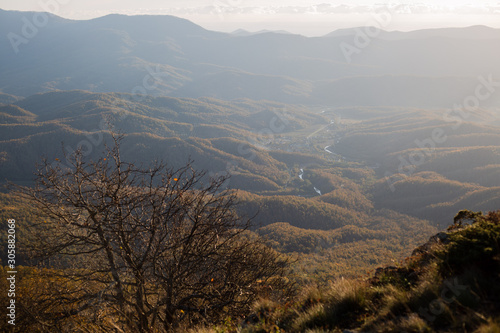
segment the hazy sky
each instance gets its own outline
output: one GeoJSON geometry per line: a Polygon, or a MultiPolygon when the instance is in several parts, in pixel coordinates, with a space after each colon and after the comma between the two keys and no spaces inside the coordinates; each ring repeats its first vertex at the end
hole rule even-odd
{"type": "Polygon", "coordinates": [[[186,18],[209,29],[224,31],[232,31],[241,28],[253,31],[264,29],[280,30],[280,29],[311,36],[324,34],[340,28],[360,26],[375,26],[387,30],[411,30],[436,27],[452,26],[487,25],[500,29],[500,0],[495,1],[473,0],[465,1],[457,0],[411,1],[393,0],[386,4],[379,0],[355,0],[351,1],[341,0],[258,0],[254,1],[246,0],[141,0],[24,0],[18,1],[0,0],[0,8],[7,10],[40,11],[48,10],[62,17],[76,19],[87,19],[105,15],[110,13],[135,14],[169,14],[186,18]],[[389,20],[380,21],[379,16],[389,13],[389,20]],[[57,4],[48,7],[43,4],[57,4]]]}

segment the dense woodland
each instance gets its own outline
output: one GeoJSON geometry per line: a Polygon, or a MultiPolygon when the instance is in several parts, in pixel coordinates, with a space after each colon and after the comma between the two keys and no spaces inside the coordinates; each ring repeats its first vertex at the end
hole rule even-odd
{"type": "MultiPolygon", "coordinates": [[[[40,159],[40,155],[52,161],[63,161],[82,140],[89,143],[88,158],[98,158],[102,147],[111,138],[103,126],[111,126],[124,132],[123,155],[137,163],[145,163],[160,155],[170,166],[179,167],[191,158],[196,169],[208,171],[210,175],[227,174],[231,176],[225,186],[239,190],[237,210],[243,216],[254,217],[255,232],[268,238],[275,248],[299,259],[295,268],[298,279],[310,281],[317,279],[323,283],[340,276],[358,276],[381,265],[397,262],[428,237],[451,223],[450,217],[462,208],[487,211],[497,207],[499,191],[495,184],[496,146],[495,121],[490,111],[481,119],[463,124],[464,133],[453,132],[451,125],[442,121],[440,115],[443,111],[387,109],[345,108],[318,112],[318,108],[292,106],[270,102],[200,100],[146,97],[140,102],[132,102],[129,94],[98,94],[81,91],[39,94],[0,108],[3,117],[1,150],[3,177],[28,185],[35,165],[40,159]],[[453,139],[438,148],[410,173],[398,173],[398,155],[407,156],[415,149],[413,141],[431,130],[435,126],[443,126],[453,139]],[[282,131],[263,135],[254,129],[265,128],[273,119],[282,131]],[[475,134],[484,141],[481,147],[472,139],[475,134]],[[201,127],[218,127],[218,131],[199,129],[201,127]],[[331,124],[330,119],[337,119],[337,123],[331,124]],[[323,149],[326,145],[333,154],[323,149]]],[[[18,208],[19,204],[7,193],[2,195],[4,202],[2,210],[5,217],[13,210],[29,228],[29,210],[18,208]]]]}
{"type": "MultiPolygon", "coordinates": [[[[347,61],[337,45],[352,42],[356,30],[346,30],[315,38],[273,32],[244,36],[208,31],[186,20],[168,16],[134,16],[112,15],[88,21],[71,21],[50,14],[49,24],[15,54],[6,40],[0,42],[0,220],[16,219],[18,282],[18,332],[184,331],[201,332],[499,332],[499,285],[500,123],[498,68],[500,30],[480,26],[457,29],[424,30],[405,33],[383,31],[352,61],[347,61]],[[186,180],[171,173],[157,184],[129,184],[121,199],[132,206],[141,203],[141,217],[131,221],[150,233],[152,220],[177,221],[181,236],[185,230],[182,221],[191,219],[189,208],[166,219],[147,217],[155,200],[143,195],[149,189],[158,197],[166,190],[187,208],[200,193],[206,193],[199,205],[216,198],[230,198],[226,211],[230,227],[200,233],[206,249],[241,235],[212,266],[205,261],[184,261],[186,267],[214,267],[214,277],[195,269],[186,281],[196,281],[197,292],[182,291],[179,304],[166,304],[156,291],[173,282],[140,266],[123,272],[123,286],[116,286],[117,275],[100,267],[107,238],[101,247],[90,241],[74,261],[74,243],[59,244],[67,236],[80,238],[82,230],[93,236],[106,221],[81,210],[81,201],[70,209],[52,196],[56,214],[48,214],[27,194],[37,183],[34,171],[57,170],[51,180],[72,179],[75,157],[106,170],[118,135],[121,158],[146,174],[160,164],[167,170],[186,170],[198,176],[181,196],[176,186],[186,180]],[[73,220],[81,231],[65,234],[59,220],[73,220]],[[245,258],[233,261],[233,248],[245,258]],[[254,264],[252,271],[234,262],[254,264]],[[142,311],[150,302],[156,310],[142,311]],[[49,248],[51,256],[39,255],[49,248]]],[[[0,36],[16,30],[23,13],[0,10],[0,36]]],[[[183,241],[191,236],[179,237],[174,260],[163,247],[161,269],[183,271],[174,261],[185,254],[183,241]]],[[[6,288],[7,224],[0,223],[1,290],[6,288]]],[[[113,191],[83,172],[105,207],[113,191]]],[[[133,261],[123,252],[121,237],[112,248],[125,266],[133,261]]],[[[129,240],[131,253],[144,245],[136,239],[129,240]]],[[[128,207],[119,204],[105,214],[128,207]]],[[[208,224],[221,220],[207,217],[208,224]]]]}
{"type": "MultiPolygon", "coordinates": [[[[11,103],[0,106],[2,118],[1,164],[3,179],[29,186],[33,184],[32,173],[42,157],[51,165],[67,165],[73,152],[79,147],[90,161],[102,158],[104,148],[112,142],[111,130],[123,133],[122,151],[125,158],[143,166],[160,156],[171,167],[179,167],[191,159],[195,169],[208,171],[203,180],[220,175],[229,176],[223,187],[236,189],[238,215],[252,218],[251,234],[265,240],[267,245],[287,256],[291,263],[288,279],[299,286],[316,285],[322,290],[342,279],[360,279],[381,266],[395,265],[431,236],[452,223],[451,217],[462,208],[480,211],[494,210],[498,205],[500,192],[495,171],[499,165],[495,113],[487,112],[461,125],[460,131],[454,131],[453,125],[442,120],[443,110],[434,111],[415,109],[321,108],[245,100],[228,102],[214,99],[184,99],[160,97],[144,97],[139,103],[126,94],[99,94],[82,91],[39,94],[25,99],[12,97],[11,103]],[[417,147],[414,141],[441,127],[450,139],[436,147],[417,147]],[[425,157],[422,163],[401,167],[400,162],[418,151],[425,157]]],[[[1,196],[1,213],[3,220],[15,216],[18,225],[19,264],[32,265],[27,255],[33,223],[37,223],[37,211],[5,188],[1,196]]],[[[6,257],[6,232],[2,236],[2,258],[6,257]]],[[[227,329],[241,324],[233,317],[227,329]]],[[[282,306],[263,303],[272,308],[282,306]]]]}
{"type": "MultiPolygon", "coordinates": [[[[3,121],[0,141],[2,177],[23,184],[30,184],[35,164],[43,157],[50,161],[64,163],[67,156],[82,143],[89,159],[98,159],[106,142],[110,143],[109,126],[123,132],[123,156],[129,160],[145,164],[160,156],[171,167],[179,167],[191,159],[196,170],[207,170],[207,176],[230,175],[225,187],[239,190],[237,210],[243,216],[254,217],[255,232],[268,236],[276,248],[291,254],[298,254],[310,264],[299,265],[308,273],[317,272],[322,281],[339,276],[355,276],[384,264],[399,260],[430,235],[452,223],[450,217],[463,208],[486,211],[495,210],[500,192],[496,182],[497,151],[496,117],[493,111],[478,114],[476,118],[462,124],[459,131],[455,131],[452,124],[442,120],[443,110],[430,110],[390,108],[318,108],[245,100],[228,102],[212,99],[145,98],[136,102],[127,94],[99,94],[82,91],[41,94],[0,106],[3,121]],[[410,171],[398,170],[399,156],[407,159],[411,152],[430,148],[418,148],[414,141],[438,126],[450,137],[410,171]],[[323,269],[315,264],[328,265],[324,258],[332,258],[331,269],[323,269]]],[[[3,196],[5,217],[12,208],[28,215],[26,210],[17,208],[7,191],[3,196]]]]}

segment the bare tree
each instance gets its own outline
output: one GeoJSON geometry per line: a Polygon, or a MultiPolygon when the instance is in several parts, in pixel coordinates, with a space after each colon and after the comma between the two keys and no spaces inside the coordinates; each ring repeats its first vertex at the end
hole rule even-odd
{"type": "Polygon", "coordinates": [[[119,149],[121,138],[114,137],[114,146],[107,149],[102,158],[94,162],[86,162],[82,152],[76,152],[70,159],[71,168],[53,165],[45,161],[38,169],[36,187],[18,187],[18,192],[41,212],[33,232],[33,256],[54,269],[46,270],[61,277],[57,293],[46,299],[64,310],[53,318],[81,315],[101,330],[115,331],[120,330],[138,332],[173,331],[180,323],[213,322],[230,315],[242,315],[260,291],[266,288],[276,291],[284,288],[287,262],[249,231],[251,220],[238,217],[234,211],[235,193],[222,189],[225,177],[208,180],[204,173],[194,171],[190,164],[175,170],[168,168],[164,163],[156,162],[150,167],[138,167],[132,163],[122,161],[119,149]]]}

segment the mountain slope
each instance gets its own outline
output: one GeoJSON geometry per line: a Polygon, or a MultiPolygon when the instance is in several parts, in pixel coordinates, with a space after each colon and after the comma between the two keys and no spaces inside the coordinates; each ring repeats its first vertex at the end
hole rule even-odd
{"type": "MultiPolygon", "coordinates": [[[[249,332],[280,330],[289,333],[310,331],[327,332],[496,332],[500,329],[499,309],[500,255],[500,212],[494,211],[487,214],[460,211],[452,228],[434,235],[424,244],[416,248],[410,257],[401,263],[386,267],[380,267],[364,278],[352,279],[338,279],[321,288],[310,286],[303,288],[297,297],[281,303],[266,298],[257,303],[243,325],[249,332]]],[[[217,331],[229,332],[231,328],[218,327],[217,331]]],[[[216,331],[207,329],[208,333],[216,331]]]]}
{"type": "Polygon", "coordinates": [[[0,38],[0,92],[21,96],[27,96],[46,91],[80,89],[98,92],[117,92],[185,97],[209,96],[225,99],[245,98],[274,100],[288,103],[327,104],[335,106],[364,105],[444,106],[453,104],[458,96],[471,85],[478,75],[500,76],[496,64],[500,54],[498,30],[481,27],[454,29],[441,29],[401,33],[383,32],[360,49],[355,38],[350,32],[315,38],[270,32],[245,36],[209,31],[189,21],[171,16],[135,16],[111,15],[87,21],[66,20],[49,14],[0,11],[0,36],[15,34],[24,41],[17,46],[19,39],[0,38]],[[40,26],[30,39],[23,36],[24,17],[28,19],[47,15],[47,24],[40,26]],[[346,53],[345,48],[350,46],[357,50],[352,54],[346,53]],[[360,87],[354,95],[349,87],[360,87]],[[397,38],[384,38],[396,34],[397,38]]]}

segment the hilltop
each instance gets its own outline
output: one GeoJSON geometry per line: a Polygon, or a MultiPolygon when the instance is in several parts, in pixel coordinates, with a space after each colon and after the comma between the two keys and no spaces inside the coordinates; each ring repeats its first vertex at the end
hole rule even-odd
{"type": "Polygon", "coordinates": [[[500,283],[500,211],[491,212],[485,215],[468,211],[460,211],[448,231],[438,233],[427,242],[414,250],[411,256],[397,266],[382,267],[363,279],[357,280],[342,279],[334,281],[326,288],[311,286],[302,289],[298,297],[284,304],[265,299],[255,302],[252,314],[242,321],[232,322],[234,326],[228,325],[215,329],[207,329],[203,332],[231,332],[236,330],[247,333],[257,332],[497,332],[500,328],[500,283]]]}

